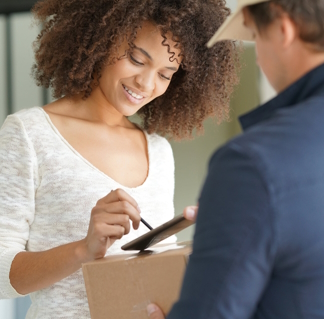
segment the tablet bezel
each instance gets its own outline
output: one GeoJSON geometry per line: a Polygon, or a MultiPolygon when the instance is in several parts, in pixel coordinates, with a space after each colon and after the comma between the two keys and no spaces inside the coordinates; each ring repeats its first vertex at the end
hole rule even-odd
{"type": "Polygon", "coordinates": [[[130,242],[120,247],[124,250],[137,250],[142,251],[149,247],[154,245],[163,240],[194,224],[194,221],[188,220],[182,215],[181,215],[174,218],[154,229],[150,231],[130,242]]]}

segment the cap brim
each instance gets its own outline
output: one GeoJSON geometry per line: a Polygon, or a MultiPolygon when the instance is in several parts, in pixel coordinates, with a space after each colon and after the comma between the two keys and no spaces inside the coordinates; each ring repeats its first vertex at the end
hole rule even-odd
{"type": "Polygon", "coordinates": [[[224,40],[235,40],[250,41],[254,41],[252,37],[252,33],[244,24],[244,18],[242,8],[240,8],[234,13],[227,18],[227,19],[210,40],[207,44],[207,47],[212,47],[216,42],[224,40]]]}
{"type": "Polygon", "coordinates": [[[248,41],[255,42],[252,36],[252,32],[244,25],[244,21],[243,8],[250,5],[254,5],[260,3],[267,2],[270,0],[242,0],[238,2],[238,7],[236,11],[231,15],[230,15],[219,29],[209,41],[207,44],[207,47],[212,47],[216,42],[224,40],[237,40],[248,41]]]}

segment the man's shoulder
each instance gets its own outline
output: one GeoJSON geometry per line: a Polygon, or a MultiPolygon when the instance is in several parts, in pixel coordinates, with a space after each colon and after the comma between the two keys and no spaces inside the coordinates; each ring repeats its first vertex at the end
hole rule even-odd
{"type": "Polygon", "coordinates": [[[324,138],[324,125],[322,124],[324,116],[324,97],[315,97],[291,108],[287,107],[279,111],[270,119],[259,123],[231,141],[215,152],[210,162],[210,167],[217,169],[218,163],[222,161],[227,161],[231,158],[236,157],[235,166],[239,162],[249,163],[262,174],[263,178],[275,188],[290,187],[298,182],[299,184],[306,180],[320,178],[318,172],[322,170],[322,166],[324,161],[324,149],[322,146],[324,138]]]}

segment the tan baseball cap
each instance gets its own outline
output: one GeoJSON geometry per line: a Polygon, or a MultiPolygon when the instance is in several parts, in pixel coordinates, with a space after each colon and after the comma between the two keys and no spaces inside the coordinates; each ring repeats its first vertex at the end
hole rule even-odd
{"type": "Polygon", "coordinates": [[[237,10],[226,19],[226,20],[214,35],[207,44],[207,47],[212,47],[216,42],[224,40],[234,40],[253,41],[251,32],[245,27],[244,23],[243,8],[247,6],[269,1],[271,0],[238,0],[238,5],[237,10]]]}

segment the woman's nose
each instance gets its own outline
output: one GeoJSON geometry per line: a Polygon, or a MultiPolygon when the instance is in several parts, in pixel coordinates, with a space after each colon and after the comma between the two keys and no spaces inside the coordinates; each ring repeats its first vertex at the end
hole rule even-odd
{"type": "Polygon", "coordinates": [[[155,87],[155,76],[156,78],[155,72],[150,71],[146,71],[148,72],[145,72],[138,74],[135,78],[136,83],[141,91],[149,93],[153,91],[155,87]]]}

